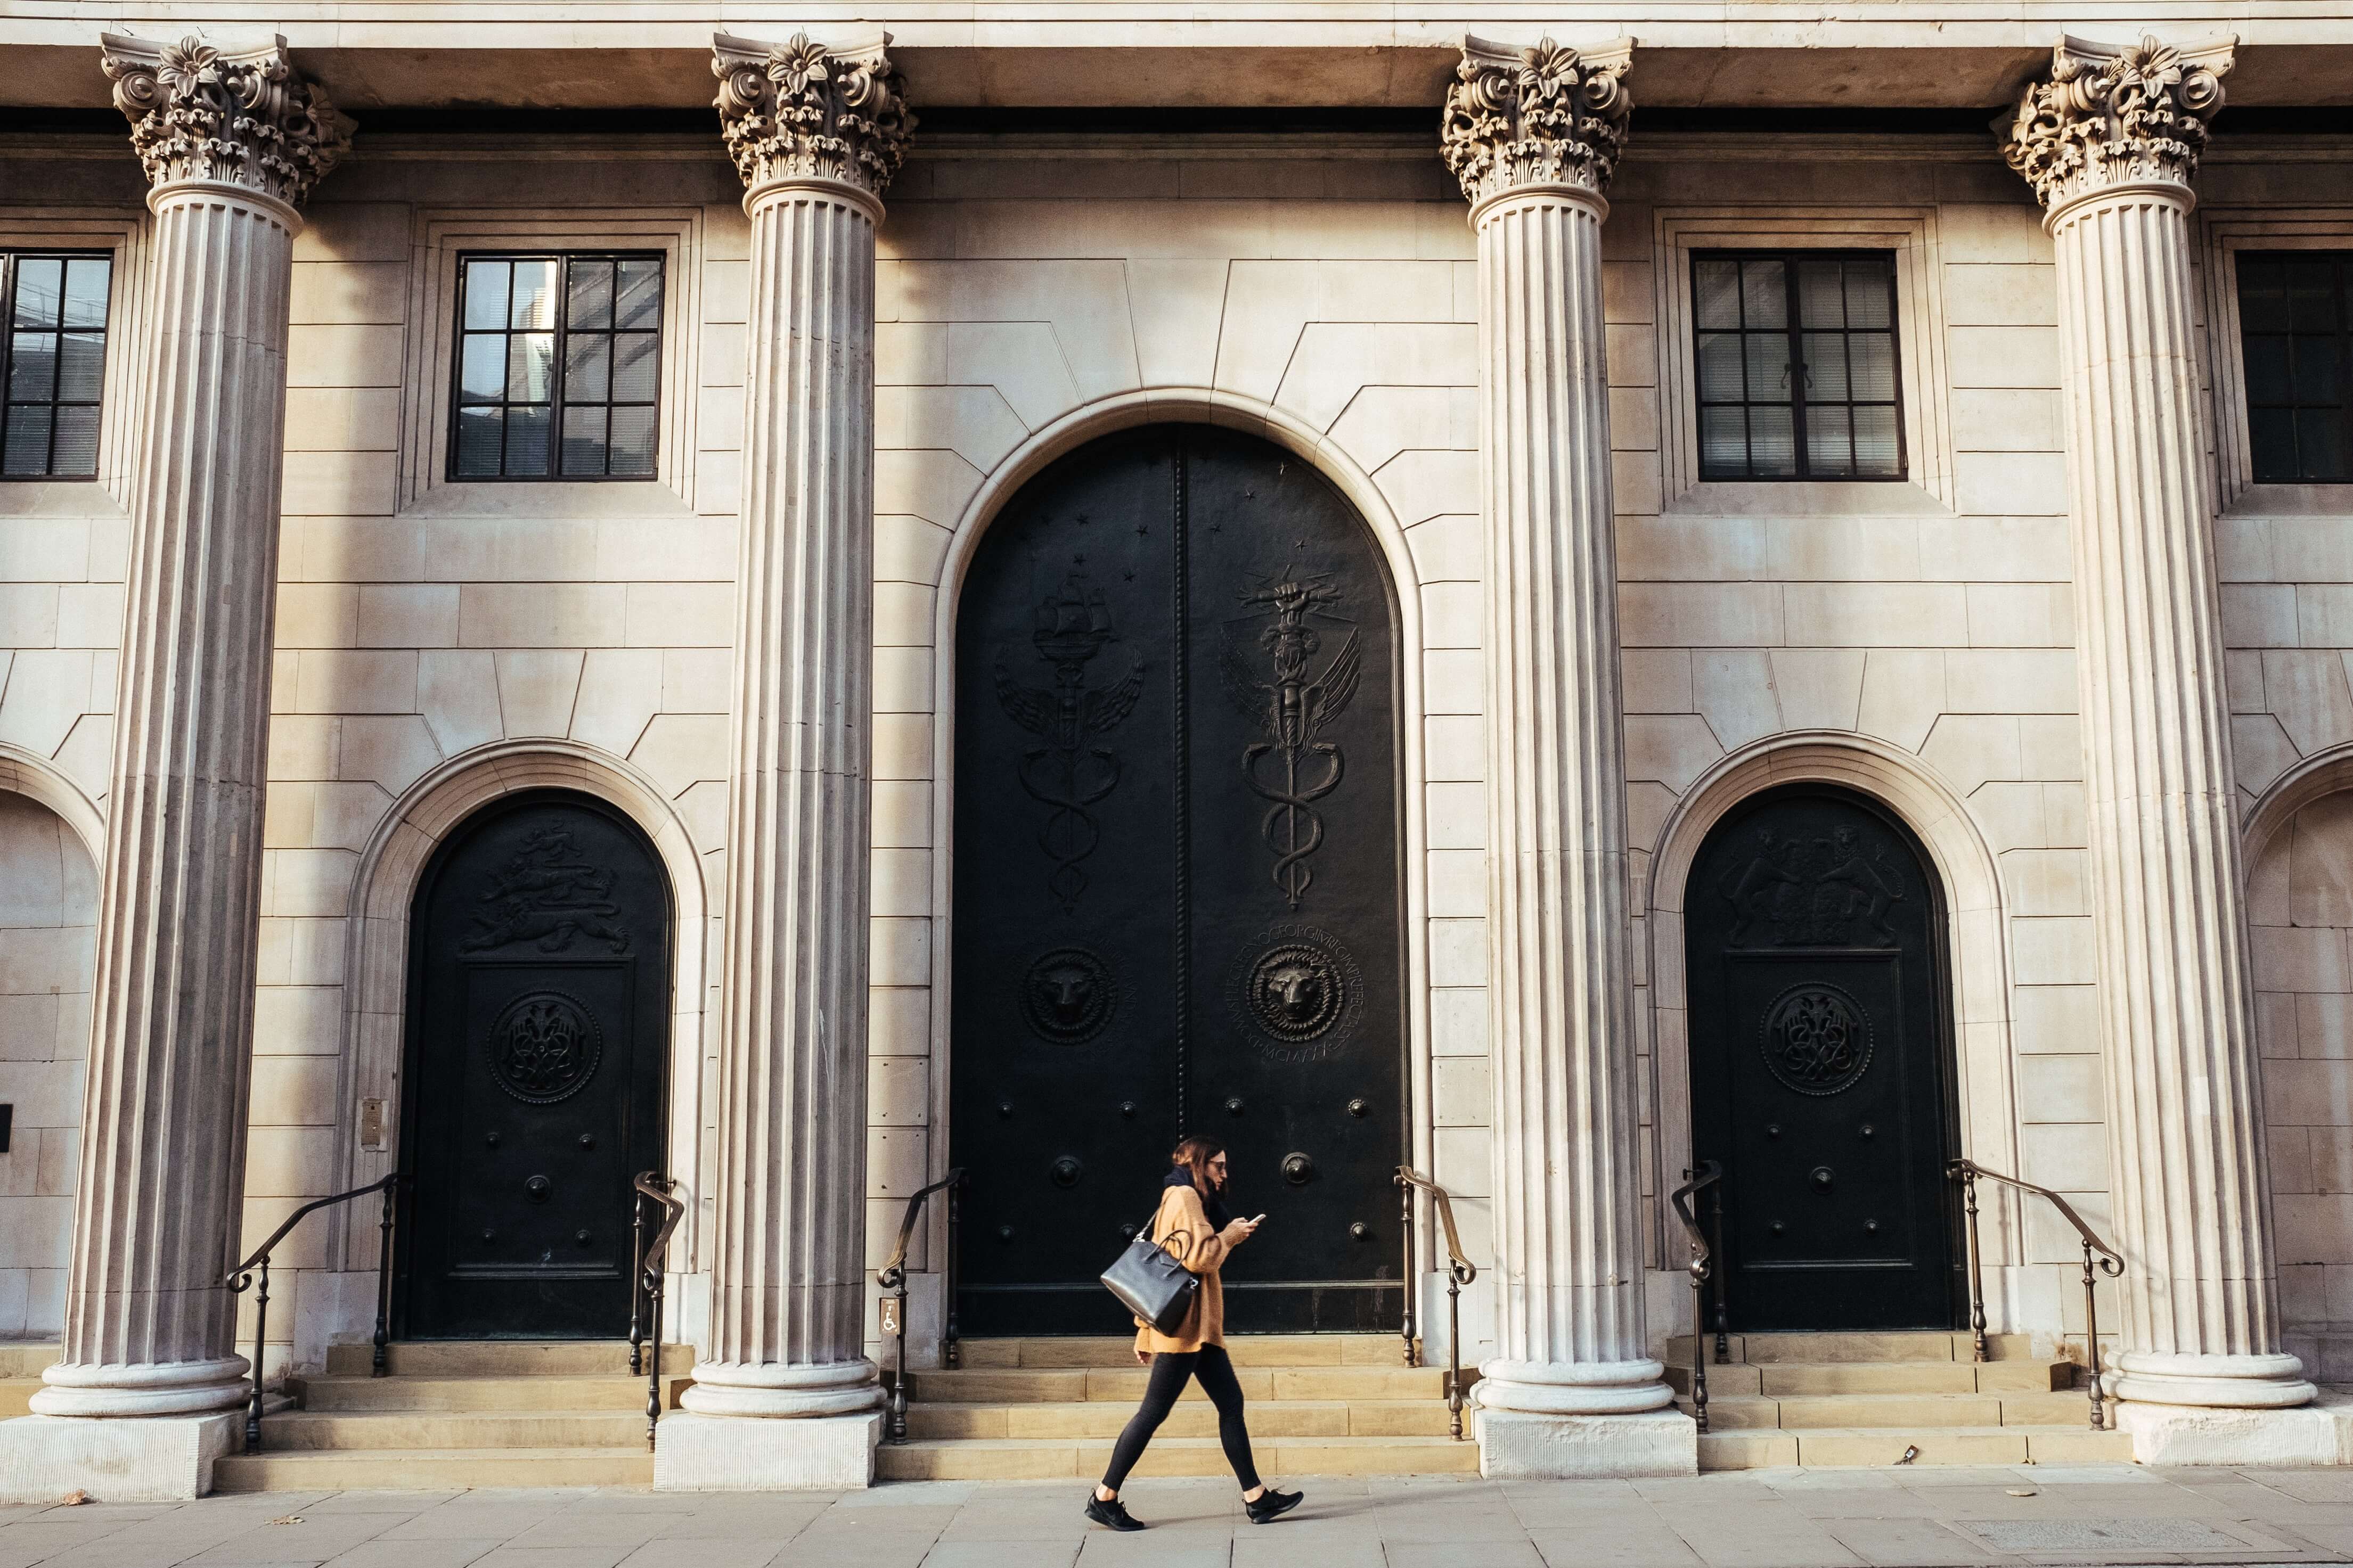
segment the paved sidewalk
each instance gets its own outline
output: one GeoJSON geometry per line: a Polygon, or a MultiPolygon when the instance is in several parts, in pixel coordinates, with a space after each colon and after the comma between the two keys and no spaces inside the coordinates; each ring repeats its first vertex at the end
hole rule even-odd
{"type": "Polygon", "coordinates": [[[2353,1559],[2353,1470],[2142,1470],[2127,1467],[1750,1471],[1671,1481],[1493,1484],[1473,1479],[1295,1479],[1310,1500],[1276,1526],[1249,1525],[1228,1481],[1137,1480],[1127,1490],[1131,1508],[1156,1528],[1125,1537],[1089,1528],[1078,1514],[1084,1488],[1070,1483],[903,1483],[849,1495],[674,1496],[640,1491],[264,1494],[172,1504],[0,1507],[0,1568],[174,1568],[181,1564],[354,1568],[1567,1568],[1596,1564],[1672,1564],[1690,1568],[1815,1568],[1987,1563],[2342,1563],[2353,1559]]]}

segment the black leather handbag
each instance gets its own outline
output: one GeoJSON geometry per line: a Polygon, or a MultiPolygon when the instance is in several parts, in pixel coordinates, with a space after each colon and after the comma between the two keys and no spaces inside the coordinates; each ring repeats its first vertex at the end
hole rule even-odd
{"type": "Polygon", "coordinates": [[[1101,1282],[1132,1312],[1162,1334],[1171,1334],[1183,1323],[1198,1295],[1200,1280],[1144,1231],[1138,1233],[1112,1266],[1101,1277],[1101,1282]]]}

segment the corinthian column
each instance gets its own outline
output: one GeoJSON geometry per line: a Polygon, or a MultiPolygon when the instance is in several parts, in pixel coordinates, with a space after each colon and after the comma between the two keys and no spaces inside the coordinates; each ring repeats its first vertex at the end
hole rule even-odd
{"type": "Polygon", "coordinates": [[[1489,989],[1493,1074],[1494,1224],[1500,1356],[1481,1367],[1478,1427],[1484,1473],[1513,1476],[1690,1473],[1696,1462],[1694,1424],[1672,1411],[1661,1363],[1647,1353],[1638,1206],[1620,682],[1599,245],[1607,187],[1627,136],[1630,38],[1580,52],[1551,42],[1515,50],[1469,38],[1443,113],[1443,153],[1470,200],[1478,241],[1482,504],[1488,551],[1486,628],[1489,989]]]}
{"type": "Polygon", "coordinates": [[[744,482],[738,573],[711,1344],[682,1402],[692,1417],[663,1425],[657,1484],[687,1488],[866,1485],[880,1426],[878,1371],[863,1352],[871,620],[875,228],[913,123],[885,37],[831,48],[799,36],[778,47],[721,36],[713,43],[723,135],[745,184],[753,232],[744,482]]]}
{"type": "Polygon", "coordinates": [[[2115,1237],[2125,1259],[2119,1396],[2157,1405],[2273,1407],[2301,1405],[2315,1394],[2295,1356],[2282,1353],[2258,1092],[2248,949],[2214,569],[2212,491],[2193,335],[2189,184],[2233,55],[2230,40],[2182,51],[2148,39],[2123,48],[2062,37],[2047,80],[2033,83],[2003,122],[2005,156],[2043,202],[2057,263],[2098,987],[2103,1025],[2115,1237]]]}
{"type": "MultiPolygon", "coordinates": [[[[346,145],[322,95],[294,75],[281,39],[234,48],[105,36],[101,63],[151,183],[153,322],[134,403],[144,421],[136,456],[127,603],[101,883],[93,1030],[62,1352],[31,1406],[48,1418],[198,1415],[240,1404],[247,1363],[233,1351],[237,1300],[223,1285],[240,1235],[253,1016],[291,253],[301,204],[346,145]]],[[[64,1456],[187,1449],[172,1475],[133,1458],[131,1477],[89,1480],[98,1496],[190,1494],[209,1460],[190,1461],[203,1442],[143,1423],[113,1423],[103,1438],[78,1422],[30,1438],[64,1456]]]]}

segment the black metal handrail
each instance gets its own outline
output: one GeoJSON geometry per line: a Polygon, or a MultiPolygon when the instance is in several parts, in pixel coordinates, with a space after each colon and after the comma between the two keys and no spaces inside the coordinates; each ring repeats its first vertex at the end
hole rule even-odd
{"type": "Polygon", "coordinates": [[[2078,1234],[2082,1244],[2087,1357],[2089,1371],[2090,1429],[2106,1429],[2098,1337],[2095,1285],[2099,1274],[2114,1279],[2122,1275],[2126,1265],[2121,1254],[2101,1238],[2060,1193],[1981,1166],[1971,1160],[1958,1159],[1947,1165],[1947,1178],[1963,1183],[1968,1250],[1974,1361],[1989,1361],[1976,1184],[1982,1177],[2041,1197],[2050,1203],[2078,1234]]]}
{"type": "MultiPolygon", "coordinates": [[[[1449,1329],[1449,1364],[1443,1391],[1450,1414],[1450,1436],[1455,1441],[1464,1438],[1462,1416],[1466,1396],[1460,1363],[1460,1298],[1462,1288],[1474,1280],[1478,1271],[1463,1251],[1447,1190],[1409,1166],[1399,1165],[1394,1179],[1405,1194],[1406,1217],[1409,1228],[1413,1218],[1412,1195],[1417,1189],[1430,1194],[1440,1220],[1448,1258],[1449,1329]]],[[[1418,1287],[1415,1274],[1409,1267],[1405,1285],[1409,1304],[1418,1287]]]]}
{"type": "Polygon", "coordinates": [[[639,1173],[633,1182],[633,1273],[630,1331],[630,1368],[633,1375],[642,1372],[648,1378],[647,1417],[649,1451],[653,1449],[661,1405],[663,1310],[667,1247],[685,1211],[685,1204],[674,1195],[675,1182],[649,1170],[639,1173]],[[649,1244],[646,1239],[647,1201],[657,1205],[661,1217],[649,1244]],[[649,1366],[644,1359],[645,1331],[649,1323],[653,1351],[649,1366]]]}
{"type": "Polygon", "coordinates": [[[1691,1395],[1697,1429],[1702,1433],[1709,1431],[1705,1309],[1706,1289],[1712,1274],[1716,1275],[1716,1356],[1720,1362],[1726,1355],[1723,1282],[1714,1262],[1721,1247],[1723,1170],[1719,1162],[1709,1160],[1683,1173],[1687,1180],[1670,1194],[1670,1200],[1687,1234],[1691,1256],[1688,1267],[1693,1290],[1693,1321],[1691,1395]],[[1713,1232],[1704,1232],[1688,1200],[1704,1189],[1711,1192],[1713,1232]]]}
{"type": "Polygon", "coordinates": [[[958,1166],[909,1197],[893,1251],[878,1272],[878,1284],[892,1294],[884,1301],[890,1320],[883,1327],[895,1340],[895,1366],[889,1409],[888,1441],[895,1445],[907,1443],[908,1375],[906,1348],[908,1291],[905,1261],[915,1227],[932,1194],[946,1191],[948,1210],[946,1255],[942,1268],[945,1295],[941,1353],[944,1365],[952,1368],[959,1364],[955,1268],[960,1221],[960,1194],[965,1182],[965,1169],[958,1166]]]}
{"type": "Polygon", "coordinates": [[[378,1303],[373,1342],[371,1377],[384,1377],[387,1371],[388,1322],[396,1187],[407,1176],[396,1172],[375,1183],[303,1205],[290,1214],[253,1253],[224,1277],[224,1284],[236,1295],[256,1286],[256,1318],[249,1396],[243,1451],[248,1455],[259,1452],[264,1398],[264,1358],[271,1254],[279,1243],[311,1214],[375,1192],[383,1194],[378,1303]]]}

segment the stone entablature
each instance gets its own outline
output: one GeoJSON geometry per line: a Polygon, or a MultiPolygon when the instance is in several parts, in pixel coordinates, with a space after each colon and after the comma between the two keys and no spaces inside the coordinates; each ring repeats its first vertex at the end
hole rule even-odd
{"type": "Polygon", "coordinates": [[[132,123],[131,141],[149,179],[158,191],[186,183],[229,184],[298,207],[349,149],[347,129],[321,89],[294,72],[282,36],[259,44],[223,48],[193,36],[169,44],[110,33],[102,36],[101,68],[113,84],[112,101],[132,123]]]}
{"type": "Polygon", "coordinates": [[[2145,36],[2137,45],[2110,46],[2063,36],[2052,48],[2050,79],[2029,84],[2004,130],[1997,121],[2005,159],[2052,212],[2094,191],[2124,184],[2172,184],[2187,189],[2208,140],[2207,123],[2223,106],[2221,79],[2232,67],[2236,38],[2227,38],[2183,48],[2145,36]]]}
{"type": "Polygon", "coordinates": [[[1448,89],[1441,124],[1443,159],[1473,205],[1525,185],[1567,185],[1605,194],[1625,145],[1633,104],[1623,79],[1630,66],[1634,39],[1621,38],[1584,51],[1545,37],[1533,47],[1516,48],[1466,37],[1455,80],[1448,89]]]}
{"type": "Polygon", "coordinates": [[[798,32],[787,42],[771,45],[725,35],[713,36],[712,69],[722,84],[713,103],[722,119],[723,140],[747,187],[754,191],[779,181],[819,179],[847,183],[879,199],[899,171],[916,117],[908,110],[904,80],[888,56],[889,33],[842,47],[828,47],[798,32]]]}

